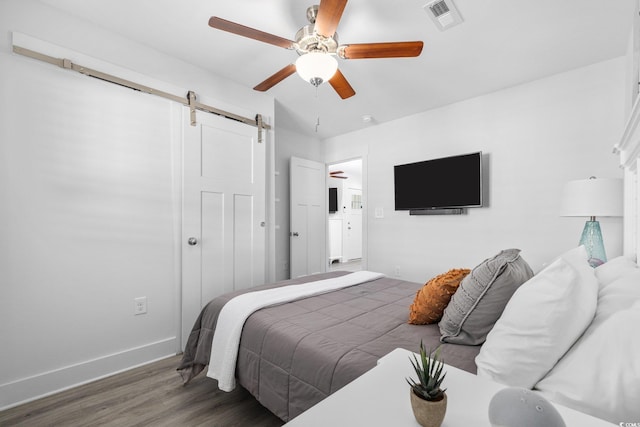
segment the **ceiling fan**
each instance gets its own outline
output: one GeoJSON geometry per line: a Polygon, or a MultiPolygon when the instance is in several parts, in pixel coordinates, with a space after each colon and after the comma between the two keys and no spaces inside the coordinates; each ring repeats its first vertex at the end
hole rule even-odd
{"type": "Polygon", "coordinates": [[[310,6],[307,10],[307,18],[310,23],[297,32],[294,41],[235,23],[215,16],[210,18],[209,25],[214,28],[291,50],[295,49],[299,56],[295,63],[286,66],[253,88],[258,91],[266,91],[297,71],[301,77],[316,87],[327,81],[343,100],[355,95],[355,91],[338,68],[335,56],[345,59],[412,57],[420,56],[423,46],[423,41],[384,42],[339,45],[336,30],[348,0],[321,0],[319,5],[310,6]]]}
{"type": "Polygon", "coordinates": [[[333,171],[329,172],[329,177],[332,178],[344,179],[348,179],[348,177],[343,175],[346,172],[342,171],[338,170],[339,171],[333,171]]]}

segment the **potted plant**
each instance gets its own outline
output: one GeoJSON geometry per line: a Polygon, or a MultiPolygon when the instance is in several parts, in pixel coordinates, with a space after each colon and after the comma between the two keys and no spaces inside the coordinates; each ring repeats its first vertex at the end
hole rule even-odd
{"type": "Polygon", "coordinates": [[[439,355],[439,349],[430,357],[421,340],[420,347],[420,359],[414,354],[410,360],[418,377],[417,381],[411,378],[406,379],[410,386],[410,396],[411,404],[415,418],[420,425],[424,427],[439,427],[443,420],[446,412],[447,400],[446,389],[442,389],[441,385],[447,373],[443,373],[444,364],[439,355]]]}

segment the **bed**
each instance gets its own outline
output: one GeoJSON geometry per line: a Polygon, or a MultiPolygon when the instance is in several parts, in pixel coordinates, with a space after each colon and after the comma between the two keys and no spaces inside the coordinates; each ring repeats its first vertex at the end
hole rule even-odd
{"type": "MultiPolygon", "coordinates": [[[[408,324],[419,296],[435,289],[447,290],[453,270],[432,279],[424,285],[382,276],[333,290],[267,306],[252,313],[242,323],[231,376],[263,405],[283,420],[290,420],[375,366],[378,359],[398,347],[416,351],[421,341],[432,351],[439,350],[446,363],[507,385],[535,390],[550,400],[617,424],[640,419],[640,357],[640,336],[636,331],[640,318],[640,269],[632,256],[620,256],[594,269],[588,265],[586,249],[578,247],[561,254],[535,277],[517,249],[505,250],[487,259],[459,279],[457,285],[447,300],[439,321],[431,324],[408,324]]],[[[324,282],[345,280],[355,273],[332,272],[267,285],[218,297],[204,307],[191,332],[178,370],[186,384],[213,362],[214,332],[226,308],[243,296],[261,295],[264,291],[313,287],[324,282]]]]}
{"type": "MultiPolygon", "coordinates": [[[[378,359],[398,347],[417,352],[420,342],[433,351],[438,350],[446,363],[473,373],[476,369],[475,359],[481,348],[475,340],[479,334],[485,336],[489,328],[467,328],[449,315],[441,323],[421,324],[408,324],[410,309],[422,289],[435,289],[435,284],[428,286],[384,276],[329,292],[267,307],[254,312],[244,322],[238,349],[235,376],[239,384],[250,392],[263,405],[283,420],[288,421],[375,366],[378,359]],[[448,334],[450,342],[443,342],[442,330],[447,327],[455,329],[448,334]]],[[[457,315],[473,322],[474,327],[487,317],[485,313],[474,320],[475,313],[464,313],[469,298],[477,298],[481,293],[486,304],[493,305],[490,323],[495,322],[501,311],[495,312],[496,299],[509,299],[516,288],[533,274],[516,249],[510,249],[486,260],[470,274],[457,277],[457,284],[468,283],[466,291],[452,307],[457,315]]],[[[191,331],[179,369],[185,384],[205,369],[212,359],[211,351],[214,334],[222,308],[238,296],[280,288],[308,287],[323,282],[348,277],[358,273],[330,272],[263,286],[218,297],[205,306],[191,331]]],[[[441,280],[443,290],[451,283],[451,275],[442,274],[432,280],[441,280]]],[[[482,305],[474,304],[475,312],[481,312],[482,305]]]]}

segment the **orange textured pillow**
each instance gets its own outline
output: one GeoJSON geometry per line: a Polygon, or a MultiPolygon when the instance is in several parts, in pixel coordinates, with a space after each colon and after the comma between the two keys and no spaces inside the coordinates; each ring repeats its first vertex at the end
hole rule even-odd
{"type": "Polygon", "coordinates": [[[409,321],[410,324],[429,324],[438,322],[441,318],[445,309],[463,278],[470,273],[471,269],[452,269],[447,272],[437,276],[428,281],[417,293],[413,303],[410,308],[409,321]]]}

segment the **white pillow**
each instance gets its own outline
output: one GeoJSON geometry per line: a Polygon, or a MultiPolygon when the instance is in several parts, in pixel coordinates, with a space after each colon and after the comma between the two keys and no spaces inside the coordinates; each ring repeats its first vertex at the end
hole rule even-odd
{"type": "MultiPolygon", "coordinates": [[[[640,299],[631,307],[617,312],[598,325],[593,325],[547,376],[535,386],[547,399],[620,425],[624,422],[640,421],[640,335],[637,330],[640,320],[640,299]]],[[[640,288],[640,283],[636,282],[635,286],[640,288]]]]}
{"type": "Polygon", "coordinates": [[[598,285],[593,269],[587,262],[588,257],[584,247],[580,246],[562,255],[550,265],[517,289],[507,305],[501,317],[494,326],[476,359],[478,375],[488,377],[503,384],[531,389],[541,378],[545,376],[591,323],[596,309],[598,285]]]}
{"type": "Polygon", "coordinates": [[[595,274],[601,289],[614,281],[630,272],[640,270],[637,264],[631,257],[625,256],[619,256],[595,268],[595,274]]]}
{"type": "Polygon", "coordinates": [[[589,332],[592,328],[603,322],[612,315],[622,310],[627,309],[634,305],[636,301],[640,301],[640,269],[636,269],[629,271],[621,277],[609,283],[604,287],[599,289],[597,307],[594,319],[591,326],[587,330],[585,334],[589,332]]]}

